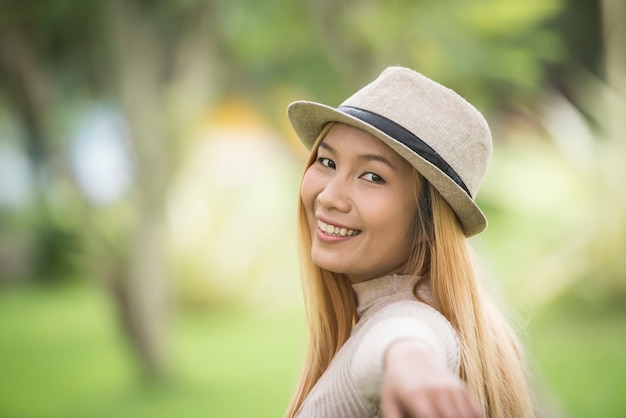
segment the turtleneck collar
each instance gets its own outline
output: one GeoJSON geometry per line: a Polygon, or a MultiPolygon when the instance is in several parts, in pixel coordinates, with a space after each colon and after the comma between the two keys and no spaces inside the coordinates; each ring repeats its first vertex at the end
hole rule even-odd
{"type": "MultiPolygon", "coordinates": [[[[367,312],[381,304],[385,305],[391,302],[402,300],[417,300],[413,293],[413,288],[417,280],[414,276],[406,275],[396,275],[394,274],[364,281],[359,283],[353,284],[352,287],[356,297],[358,318],[360,318],[367,312]]],[[[431,304],[431,298],[428,284],[424,282],[424,286],[420,284],[418,287],[418,294],[421,299],[430,304],[431,304]]]]}

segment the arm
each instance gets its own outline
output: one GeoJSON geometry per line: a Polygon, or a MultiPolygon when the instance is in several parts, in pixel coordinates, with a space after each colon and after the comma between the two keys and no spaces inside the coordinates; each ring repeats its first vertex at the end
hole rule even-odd
{"type": "Polygon", "coordinates": [[[472,396],[463,381],[443,365],[431,347],[418,339],[401,339],[392,343],[384,354],[384,367],[381,388],[381,408],[384,418],[402,418],[406,416],[421,418],[452,417],[465,418],[478,418],[484,416],[477,402],[472,396]]]}

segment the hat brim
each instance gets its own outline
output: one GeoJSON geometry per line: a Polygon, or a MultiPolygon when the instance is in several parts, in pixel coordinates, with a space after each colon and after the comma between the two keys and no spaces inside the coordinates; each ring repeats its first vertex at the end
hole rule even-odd
{"type": "Polygon", "coordinates": [[[297,101],[288,106],[288,117],[293,128],[302,143],[310,150],[326,124],[330,122],[342,123],[353,126],[369,133],[379,139],[411,164],[442,196],[455,212],[461,224],[464,233],[467,237],[475,235],[487,228],[487,219],[471,197],[457,184],[441,170],[400,142],[371,125],[355,117],[323,104],[307,101],[297,101]]]}

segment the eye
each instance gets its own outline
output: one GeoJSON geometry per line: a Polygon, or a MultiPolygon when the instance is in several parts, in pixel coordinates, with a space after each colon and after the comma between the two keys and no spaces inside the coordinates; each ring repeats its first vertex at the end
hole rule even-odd
{"type": "Polygon", "coordinates": [[[384,184],[386,181],[380,176],[376,174],[371,172],[368,172],[361,175],[361,178],[373,183],[384,184]]]}
{"type": "Polygon", "coordinates": [[[332,169],[336,169],[336,165],[335,162],[330,159],[323,157],[321,157],[317,159],[318,162],[324,166],[332,169]]]}

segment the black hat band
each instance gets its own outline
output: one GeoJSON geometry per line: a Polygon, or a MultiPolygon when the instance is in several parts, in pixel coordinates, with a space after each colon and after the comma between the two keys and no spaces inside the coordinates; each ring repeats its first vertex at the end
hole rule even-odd
{"type": "Polygon", "coordinates": [[[465,191],[470,198],[472,198],[471,193],[461,178],[454,170],[437,152],[421,139],[399,124],[379,114],[363,109],[351,106],[340,106],[338,110],[356,118],[374,127],[403,144],[432,164],[444,173],[465,191]]]}

